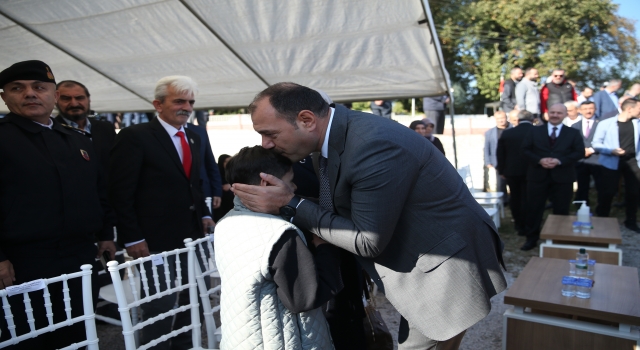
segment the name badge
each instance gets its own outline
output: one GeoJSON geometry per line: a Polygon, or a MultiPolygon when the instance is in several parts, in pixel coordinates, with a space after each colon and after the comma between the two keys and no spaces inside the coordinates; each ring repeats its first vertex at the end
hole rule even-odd
{"type": "Polygon", "coordinates": [[[36,280],[20,284],[20,285],[6,287],[6,289],[8,296],[11,296],[28,292],[31,292],[44,289],[45,288],[45,284],[43,279],[36,280]]]}
{"type": "Polygon", "coordinates": [[[155,266],[159,265],[163,265],[164,264],[164,260],[162,256],[158,255],[159,256],[154,256],[152,259],[152,264],[155,266]]]}

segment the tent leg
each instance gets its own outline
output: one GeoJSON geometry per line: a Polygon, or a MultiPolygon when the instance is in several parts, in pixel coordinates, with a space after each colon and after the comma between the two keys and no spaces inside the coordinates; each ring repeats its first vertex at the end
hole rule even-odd
{"type": "MultiPolygon", "coordinates": [[[[457,169],[458,167],[457,149],[455,132],[454,119],[454,109],[453,102],[452,102],[450,103],[449,104],[449,108],[451,119],[452,135],[453,141],[454,161],[455,168],[457,169]]],[[[453,98],[451,98],[451,101],[453,101],[453,98]]]]}
{"type": "Polygon", "coordinates": [[[411,106],[412,118],[415,118],[415,98],[412,98],[411,102],[411,106]]]}

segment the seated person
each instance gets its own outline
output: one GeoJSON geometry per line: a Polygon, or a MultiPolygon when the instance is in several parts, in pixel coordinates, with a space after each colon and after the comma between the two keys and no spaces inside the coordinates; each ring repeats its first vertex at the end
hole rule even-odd
{"type": "MultiPolygon", "coordinates": [[[[274,348],[311,349],[334,349],[328,326],[320,307],[341,290],[342,286],[339,268],[340,260],[337,248],[312,234],[311,243],[315,246],[314,253],[307,246],[307,240],[302,232],[290,222],[290,218],[252,212],[236,197],[234,201],[234,208],[221,219],[216,227],[215,239],[216,263],[221,275],[221,326],[222,330],[221,349],[247,349],[262,348],[267,342],[274,348]]],[[[268,186],[259,173],[267,173],[279,178],[294,189],[292,164],[289,159],[271,150],[256,146],[244,148],[227,163],[226,177],[230,184],[239,183],[268,186]]]]}

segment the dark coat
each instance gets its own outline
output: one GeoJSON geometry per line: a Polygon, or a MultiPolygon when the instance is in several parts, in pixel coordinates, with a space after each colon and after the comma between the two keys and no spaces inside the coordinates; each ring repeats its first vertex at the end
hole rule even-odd
{"type": "Polygon", "coordinates": [[[524,122],[513,128],[508,129],[504,131],[498,141],[497,149],[496,153],[497,157],[497,169],[499,174],[507,177],[518,176],[525,176],[527,171],[528,164],[526,158],[523,157],[521,149],[523,140],[528,133],[535,127],[530,122],[524,122]]]}
{"type": "Polygon", "coordinates": [[[109,198],[118,216],[118,229],[119,241],[124,244],[145,239],[151,252],[165,251],[183,247],[185,238],[197,239],[203,236],[202,223],[201,218],[210,214],[203,197],[200,178],[200,137],[187,127],[186,134],[191,150],[192,158],[191,177],[187,178],[178,154],[170,136],[156,118],[150,122],[136,125],[124,129],[117,135],[110,159],[109,198]]]}
{"type": "Polygon", "coordinates": [[[15,254],[37,254],[51,256],[73,251],[79,244],[99,240],[112,240],[114,220],[106,199],[106,187],[94,148],[89,138],[75,131],[67,129],[55,120],[51,130],[20,116],[10,113],[0,121],[0,215],[0,262],[15,254]]]}
{"type": "Polygon", "coordinates": [[[502,110],[503,110],[507,113],[513,110],[517,104],[515,93],[516,82],[510,78],[505,80],[503,94],[502,92],[500,106],[502,110]]]}
{"type": "Polygon", "coordinates": [[[222,186],[221,175],[214,156],[212,150],[207,131],[205,128],[189,123],[187,125],[188,129],[198,134],[201,140],[200,147],[201,164],[200,171],[200,176],[202,180],[202,186],[204,197],[222,197],[222,186]]]}
{"type": "MultiPolygon", "coordinates": [[[[89,118],[91,125],[91,139],[99,161],[102,167],[106,179],[108,179],[109,155],[114,143],[116,135],[114,124],[107,122],[98,120],[94,118],[89,118]]],[[[54,118],[62,124],[66,124],[66,121],[59,115],[54,118]]]]}
{"type": "Polygon", "coordinates": [[[576,129],[565,126],[562,127],[553,147],[550,144],[547,126],[545,125],[538,127],[534,127],[532,131],[525,136],[522,146],[523,155],[527,158],[529,164],[527,172],[527,181],[541,182],[547,180],[547,177],[551,177],[551,180],[558,183],[574,182],[576,178],[575,164],[584,157],[584,147],[581,135],[576,129]],[[540,159],[548,157],[556,158],[562,163],[552,169],[545,169],[539,163],[540,159]]]}

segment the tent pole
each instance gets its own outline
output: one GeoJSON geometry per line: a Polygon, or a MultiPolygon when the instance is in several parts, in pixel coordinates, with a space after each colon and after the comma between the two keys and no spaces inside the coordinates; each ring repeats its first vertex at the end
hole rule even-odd
{"type": "Polygon", "coordinates": [[[415,116],[415,98],[412,98],[411,102],[412,102],[411,106],[412,118],[416,117],[415,116]]]}
{"type": "MultiPolygon", "coordinates": [[[[453,141],[454,159],[455,168],[457,169],[458,167],[457,149],[456,142],[455,130],[454,121],[454,109],[453,98],[450,98],[451,102],[449,104],[449,110],[451,118],[452,136],[453,141]]],[[[452,95],[451,92],[450,95],[452,95]]]]}

